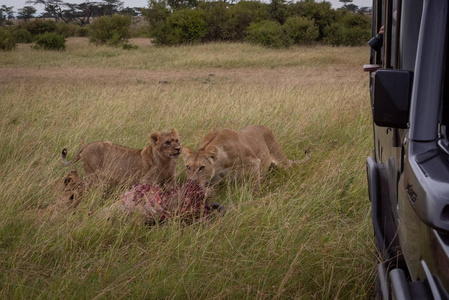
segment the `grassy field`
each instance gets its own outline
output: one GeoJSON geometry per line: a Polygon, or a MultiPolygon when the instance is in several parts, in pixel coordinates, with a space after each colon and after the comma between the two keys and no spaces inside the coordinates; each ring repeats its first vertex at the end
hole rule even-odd
{"type": "MultiPolygon", "coordinates": [[[[0,299],[368,299],[372,296],[374,277],[374,248],[365,175],[365,158],[371,154],[372,132],[369,104],[368,75],[361,70],[369,58],[369,47],[348,48],[319,46],[272,50],[244,44],[214,44],[155,49],[144,39],[132,41],[140,47],[131,51],[89,45],[86,38],[68,39],[66,52],[39,52],[26,45],[0,55],[0,268],[0,299]],[[307,148],[313,157],[304,164],[289,170],[275,169],[266,175],[260,190],[255,190],[245,181],[222,184],[211,202],[221,202],[228,210],[224,217],[204,223],[185,226],[175,221],[149,228],[131,220],[113,223],[103,218],[89,217],[90,212],[98,210],[114,200],[114,196],[104,199],[93,193],[85,197],[77,209],[56,211],[46,209],[55,199],[54,185],[69,171],[60,161],[61,148],[67,147],[72,154],[84,143],[96,140],[107,140],[135,148],[144,147],[151,131],[167,131],[174,127],[179,131],[182,144],[195,149],[205,134],[214,129],[229,128],[238,129],[249,124],[263,124],[271,128],[289,158],[302,159],[307,148]]],[[[183,162],[179,160],[177,172],[183,181],[183,162]]]]}

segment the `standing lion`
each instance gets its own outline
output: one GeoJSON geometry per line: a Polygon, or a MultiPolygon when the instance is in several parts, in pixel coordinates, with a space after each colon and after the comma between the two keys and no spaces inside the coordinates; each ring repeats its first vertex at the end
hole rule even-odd
{"type": "Polygon", "coordinates": [[[195,153],[186,146],[183,150],[183,158],[186,168],[187,178],[196,181],[202,186],[212,184],[224,177],[230,175],[234,178],[244,175],[249,175],[259,183],[261,176],[261,172],[265,171],[272,165],[280,166],[288,168],[294,164],[298,164],[311,158],[308,153],[306,158],[300,161],[293,161],[288,159],[279,145],[270,129],[262,125],[251,125],[243,128],[238,132],[231,129],[216,130],[206,135],[195,153]]]}
{"type": "Polygon", "coordinates": [[[108,141],[100,141],[88,143],[82,147],[71,161],[67,161],[67,149],[62,149],[62,160],[65,165],[69,165],[81,160],[82,162],[85,174],[89,182],[93,182],[102,181],[114,185],[124,184],[128,185],[139,184],[172,184],[174,179],[176,162],[181,153],[181,147],[179,141],[177,130],[173,128],[171,132],[165,133],[153,132],[150,136],[150,143],[142,149],[135,149],[112,143],[108,141]]]}

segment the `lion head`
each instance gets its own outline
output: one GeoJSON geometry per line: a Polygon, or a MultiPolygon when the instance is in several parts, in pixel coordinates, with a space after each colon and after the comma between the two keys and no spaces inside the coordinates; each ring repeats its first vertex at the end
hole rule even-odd
{"type": "Polygon", "coordinates": [[[163,133],[155,132],[150,135],[150,139],[153,147],[156,149],[159,154],[167,158],[178,159],[181,153],[181,148],[177,131],[174,127],[170,133],[163,133]]]}
{"type": "Polygon", "coordinates": [[[183,149],[182,154],[186,169],[187,178],[196,182],[201,186],[205,186],[210,183],[216,174],[215,169],[215,165],[217,161],[218,155],[218,148],[215,146],[211,146],[199,151],[193,152],[190,148],[186,147],[183,149]]]}
{"type": "Polygon", "coordinates": [[[72,207],[73,208],[77,206],[80,202],[82,198],[83,193],[85,190],[85,183],[83,178],[78,174],[77,170],[73,170],[65,176],[58,189],[56,197],[53,204],[50,206],[54,207],[58,207],[61,209],[68,208],[72,207]]]}

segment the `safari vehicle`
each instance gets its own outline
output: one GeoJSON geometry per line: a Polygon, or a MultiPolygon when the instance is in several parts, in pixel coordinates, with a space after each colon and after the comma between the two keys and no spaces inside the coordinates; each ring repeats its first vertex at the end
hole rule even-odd
{"type": "Polygon", "coordinates": [[[365,66],[365,70],[370,72],[370,93],[373,122],[374,147],[372,156],[366,162],[369,196],[372,207],[372,219],[375,237],[376,255],[379,262],[375,291],[377,298],[390,299],[449,299],[449,101],[449,83],[448,0],[373,0],[373,35],[378,37],[368,43],[375,47],[378,39],[381,46],[371,50],[370,64],[365,66]],[[382,27],[384,35],[377,35],[382,27]]]}

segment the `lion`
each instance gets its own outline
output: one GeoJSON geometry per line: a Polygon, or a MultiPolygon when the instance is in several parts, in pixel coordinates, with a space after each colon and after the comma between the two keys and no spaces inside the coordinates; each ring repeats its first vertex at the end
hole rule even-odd
{"type": "Polygon", "coordinates": [[[114,186],[121,185],[148,184],[173,185],[174,180],[176,161],[179,157],[181,153],[181,148],[177,131],[174,127],[171,132],[165,133],[153,132],[150,136],[150,143],[142,149],[135,149],[112,143],[108,141],[100,141],[88,143],[82,147],[71,161],[67,161],[67,148],[62,149],[62,158],[64,165],[71,165],[81,159],[86,178],[90,182],[96,182],[101,181],[114,186]]]}
{"type": "Polygon", "coordinates": [[[54,187],[56,195],[53,203],[48,207],[54,210],[58,211],[72,208],[76,208],[82,200],[83,193],[85,192],[87,187],[83,178],[79,175],[77,170],[73,169],[65,176],[63,180],[59,181],[55,187],[54,187]]]}
{"type": "Polygon", "coordinates": [[[256,182],[260,182],[261,176],[261,172],[268,170],[273,165],[288,168],[295,164],[298,164],[309,159],[310,155],[306,151],[307,157],[301,161],[293,161],[288,159],[277,142],[271,130],[265,126],[261,125],[250,125],[237,132],[231,129],[218,130],[211,132],[205,136],[196,152],[194,152],[188,147],[184,147],[182,151],[182,155],[185,165],[187,178],[196,181],[202,186],[212,185],[229,174],[233,179],[245,175],[250,175],[256,182]]]}

